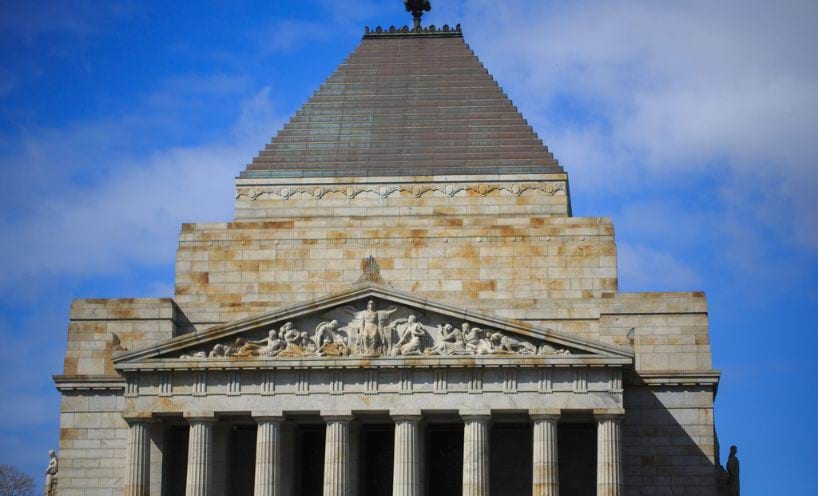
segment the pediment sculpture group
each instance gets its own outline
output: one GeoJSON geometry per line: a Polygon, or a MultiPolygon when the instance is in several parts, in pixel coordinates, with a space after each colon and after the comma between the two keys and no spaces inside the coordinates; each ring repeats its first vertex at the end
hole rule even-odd
{"type": "Polygon", "coordinates": [[[353,318],[343,326],[338,320],[323,321],[316,326],[312,334],[298,329],[289,320],[278,329],[271,329],[266,337],[258,340],[251,340],[239,337],[232,342],[215,344],[211,350],[183,355],[179,358],[197,359],[212,358],[294,358],[313,356],[341,357],[346,356],[377,357],[389,356],[394,357],[428,355],[448,356],[465,355],[536,355],[571,354],[568,350],[556,348],[546,343],[538,345],[521,337],[511,336],[495,330],[483,330],[464,321],[458,328],[447,323],[433,327],[421,323],[414,313],[402,318],[390,318],[399,308],[378,310],[373,300],[369,300],[364,311],[348,307],[341,308],[353,318]]]}

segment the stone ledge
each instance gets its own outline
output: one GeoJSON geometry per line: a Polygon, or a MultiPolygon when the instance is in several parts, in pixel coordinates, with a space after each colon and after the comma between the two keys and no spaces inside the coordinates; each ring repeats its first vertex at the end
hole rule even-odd
{"type": "Polygon", "coordinates": [[[678,370],[658,370],[656,371],[634,371],[628,376],[626,384],[633,386],[692,386],[696,385],[713,386],[717,388],[720,380],[721,371],[715,370],[704,370],[700,371],[678,370]]]}
{"type": "Polygon", "coordinates": [[[568,356],[532,356],[518,357],[510,356],[439,358],[426,357],[418,358],[361,358],[357,357],[339,358],[311,357],[291,360],[279,359],[253,360],[244,359],[204,360],[178,359],[167,359],[117,364],[117,369],[124,372],[168,370],[206,370],[247,369],[251,370],[300,369],[371,369],[375,368],[390,369],[427,368],[498,368],[521,367],[531,368],[554,367],[624,367],[632,365],[631,358],[607,357],[583,357],[578,355],[568,356]]]}
{"type": "Polygon", "coordinates": [[[120,376],[94,375],[54,375],[53,377],[57,390],[61,392],[80,390],[124,390],[126,382],[124,378],[120,376]]]}

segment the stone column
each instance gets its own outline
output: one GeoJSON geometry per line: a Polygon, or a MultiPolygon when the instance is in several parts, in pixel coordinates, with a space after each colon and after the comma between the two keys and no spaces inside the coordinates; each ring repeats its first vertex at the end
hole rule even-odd
{"type": "Polygon", "coordinates": [[[560,410],[531,410],[530,415],[534,423],[533,430],[533,496],[559,496],[558,460],[557,425],[560,414],[560,410]]]}
{"type": "Polygon", "coordinates": [[[149,417],[133,417],[124,419],[129,423],[126,469],[123,496],[148,496],[150,492],[150,428],[151,422],[149,417]]]}
{"type": "Polygon", "coordinates": [[[323,496],[350,496],[350,444],[349,439],[350,423],[353,417],[350,412],[321,412],[327,424],[325,446],[324,471],[323,496]]]}
{"type": "Polygon", "coordinates": [[[190,425],[188,449],[186,491],[186,496],[210,496],[213,473],[213,425],[217,418],[211,415],[185,415],[190,425]]]}
{"type": "Polygon", "coordinates": [[[395,422],[393,485],[392,496],[420,496],[420,483],[419,423],[421,419],[421,411],[417,411],[404,411],[392,412],[391,415],[395,422]]]}
{"type": "Polygon", "coordinates": [[[282,474],[281,463],[281,425],[285,416],[280,412],[254,412],[253,416],[258,424],[256,444],[256,458],[255,462],[254,491],[254,496],[282,496],[281,478],[282,474]]]}
{"type": "Polygon", "coordinates": [[[489,496],[489,425],[491,418],[490,410],[483,410],[469,411],[461,410],[460,415],[465,423],[464,438],[463,471],[463,496],[489,496]]]}
{"type": "Polygon", "coordinates": [[[621,496],[623,492],[623,485],[621,445],[621,422],[624,416],[624,410],[595,411],[594,415],[598,423],[597,430],[597,496],[621,496]]]}

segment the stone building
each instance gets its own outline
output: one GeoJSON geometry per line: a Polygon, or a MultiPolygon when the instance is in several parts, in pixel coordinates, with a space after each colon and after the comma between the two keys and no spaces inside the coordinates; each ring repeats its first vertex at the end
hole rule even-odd
{"type": "Polygon", "coordinates": [[[616,247],[611,219],[572,217],[567,174],[464,41],[460,27],[367,31],[360,44],[237,178],[235,218],[231,223],[183,224],[179,238],[173,299],[78,299],[72,304],[64,372],[54,378],[61,395],[59,496],[104,495],[452,496],[715,494],[716,441],[712,408],[720,375],[711,364],[706,299],[702,293],[619,293],[616,247]]]}

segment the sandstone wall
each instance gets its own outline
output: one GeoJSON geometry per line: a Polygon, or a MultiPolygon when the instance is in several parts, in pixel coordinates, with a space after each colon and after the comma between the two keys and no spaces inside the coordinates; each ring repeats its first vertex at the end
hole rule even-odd
{"type": "Polygon", "coordinates": [[[72,302],[68,332],[67,349],[64,362],[64,375],[107,375],[116,374],[110,359],[115,346],[114,333],[119,338],[121,346],[130,350],[158,343],[173,337],[178,314],[171,298],[145,298],[143,299],[77,299],[72,302]]]}
{"type": "Polygon", "coordinates": [[[284,304],[311,299],[347,288],[361,276],[361,261],[371,255],[377,259],[384,280],[397,289],[416,292],[438,299],[479,308],[494,300],[516,301],[537,298],[589,298],[616,291],[616,251],[613,239],[613,227],[608,219],[590,218],[509,216],[500,217],[398,216],[371,218],[344,217],[219,224],[187,224],[183,226],[177,255],[175,301],[194,324],[216,323],[270,310],[284,304]]]}
{"type": "Polygon", "coordinates": [[[623,451],[626,488],[628,496],[697,495],[716,495],[715,476],[715,466],[719,463],[715,458],[715,447],[713,405],[713,391],[711,387],[700,386],[672,387],[630,387],[625,388],[625,402],[626,416],[623,426],[623,451]]]}
{"type": "Polygon", "coordinates": [[[120,392],[110,391],[100,392],[82,391],[63,392],[61,405],[58,489],[60,496],[112,496],[121,494],[122,489],[128,432],[128,426],[122,417],[123,399],[120,392]]]}

